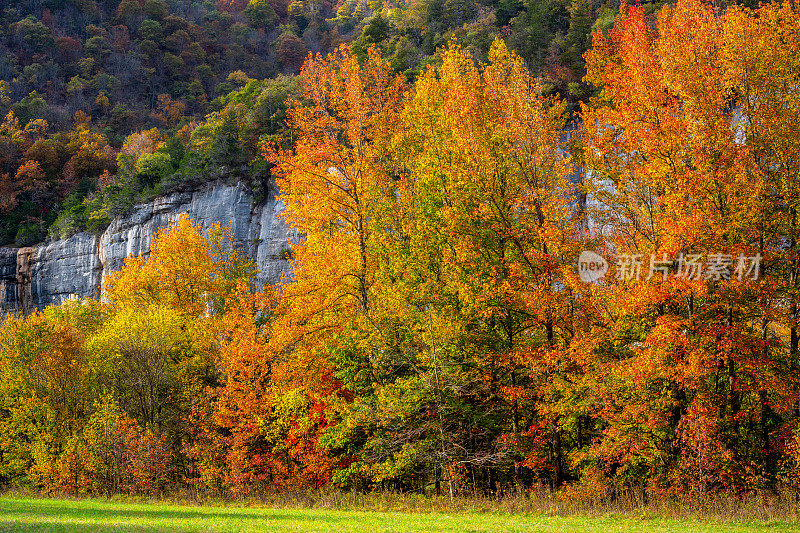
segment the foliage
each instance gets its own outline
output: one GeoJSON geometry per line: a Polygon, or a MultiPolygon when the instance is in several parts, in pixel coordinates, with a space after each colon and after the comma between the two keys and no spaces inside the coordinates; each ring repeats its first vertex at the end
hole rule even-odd
{"type": "MultiPolygon", "coordinates": [[[[249,185],[266,195],[273,176],[296,240],[286,255],[293,269],[275,287],[253,287],[254,266],[229,229],[200,227],[184,215],[157,233],[146,256],[134,257],[104,280],[104,303],[71,301],[30,316],[5,318],[0,329],[0,477],[50,492],[155,494],[187,484],[220,496],[255,497],[271,491],[340,488],[462,495],[519,494],[546,483],[574,501],[617,501],[630,493],[655,501],[696,501],[775,490],[796,492],[799,466],[798,204],[800,11],[790,3],[720,9],[696,0],[662,6],[604,6],[600,22],[592,23],[596,5],[576,0],[571,3],[502,4],[501,15],[510,28],[554,17],[527,34],[537,76],[504,39],[488,39],[494,13],[456,2],[412,4],[384,11],[373,5],[342,4],[336,25],[364,23],[352,44],[309,56],[298,76],[258,82],[238,68],[223,82],[239,88],[220,98],[204,123],[179,124],[172,97],[158,98],[161,127],[129,134],[116,155],[84,115],[77,114],[71,132],[50,134],[34,93],[0,125],[0,187],[10,195],[2,204],[21,244],[43,228],[48,202],[64,204],[55,229],[65,232],[112,215],[113,200],[154,193],[195,171],[247,172],[249,185]],[[423,69],[414,71],[413,28],[439,14],[460,27],[423,69]],[[594,283],[584,282],[574,266],[589,249],[606,257],[608,276],[594,283]],[[627,275],[625,258],[642,260],[640,277],[627,275]],[[743,275],[744,257],[759,261],[758,275],[743,275]],[[702,271],[687,268],[694,253],[707,258],[702,271]],[[552,90],[552,83],[568,84],[570,98],[552,90]],[[565,30],[556,47],[542,36],[565,30]],[[82,182],[86,195],[68,191],[82,182]],[[584,34],[594,26],[591,49],[584,34]],[[89,195],[95,179],[104,189],[89,195]],[[32,117],[23,127],[16,113],[32,117]]],[[[320,6],[268,4],[283,23],[279,38],[297,43],[318,24],[320,6]]],[[[251,16],[263,4],[219,1],[220,20],[251,16]]],[[[167,35],[164,4],[150,2],[144,33],[167,35]]],[[[48,34],[31,21],[17,27],[28,48],[48,34]]],[[[93,60],[103,60],[107,48],[97,39],[90,48],[93,60]]],[[[122,18],[142,7],[125,2],[122,18]]]]}
{"type": "Polygon", "coordinates": [[[119,2],[24,1],[16,2],[0,15],[0,114],[14,116],[22,136],[0,133],[4,161],[0,162],[0,245],[24,246],[40,242],[46,237],[63,238],[80,231],[101,232],[111,220],[136,204],[177,187],[213,179],[244,179],[259,197],[267,195],[271,167],[257,149],[263,135],[286,135],[281,114],[284,101],[291,97],[291,82],[281,76],[298,74],[309,53],[327,53],[348,40],[362,62],[370,46],[377,46],[395,69],[413,80],[424,72],[426,64],[438,63],[449,39],[454,36],[478,59],[486,61],[492,41],[500,36],[564,96],[573,102],[588,97],[591,88],[580,82],[584,66],[581,55],[590,45],[590,29],[597,19],[607,28],[618,6],[580,0],[474,2],[462,0],[418,0],[380,4],[372,0],[349,0],[338,2],[271,0],[227,0],[183,3],[154,0],[123,0],[119,2]],[[125,146],[128,139],[160,127],[159,136],[174,147],[131,157],[125,146]],[[271,105],[276,121],[264,125],[253,100],[255,90],[266,90],[281,100],[271,105]],[[44,173],[43,179],[29,180],[36,161],[44,173]],[[84,139],[89,132],[95,139],[73,143],[80,123],[84,139]],[[185,138],[200,126],[193,143],[185,138]],[[258,87],[244,88],[253,79],[258,87]]]}

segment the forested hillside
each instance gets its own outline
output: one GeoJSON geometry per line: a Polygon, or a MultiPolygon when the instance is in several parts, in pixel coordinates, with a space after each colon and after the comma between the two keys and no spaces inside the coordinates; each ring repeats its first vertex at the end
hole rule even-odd
{"type": "Polygon", "coordinates": [[[192,1],[188,0],[48,0],[0,2],[0,245],[26,246],[50,237],[63,237],[80,230],[99,231],[114,217],[138,201],[189,182],[222,177],[246,181],[261,193],[269,180],[269,166],[256,147],[266,137],[284,134],[284,101],[297,87],[293,78],[309,53],[327,53],[343,42],[352,42],[355,54],[363,59],[369,46],[377,45],[394,70],[413,82],[427,64],[441,62],[438,50],[454,36],[478,59],[485,60],[492,40],[500,35],[558,92],[573,102],[589,94],[583,82],[583,53],[589,45],[592,25],[610,26],[619,5],[581,0],[518,1],[416,0],[396,4],[364,0],[329,1],[245,0],[192,1]]]}

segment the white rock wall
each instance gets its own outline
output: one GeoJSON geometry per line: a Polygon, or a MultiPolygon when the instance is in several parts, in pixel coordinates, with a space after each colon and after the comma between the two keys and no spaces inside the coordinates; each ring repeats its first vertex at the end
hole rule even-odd
{"type": "Polygon", "coordinates": [[[36,246],[30,272],[23,273],[16,269],[18,250],[0,247],[0,290],[8,292],[0,300],[0,309],[19,310],[32,305],[41,308],[73,295],[79,297],[97,297],[101,294],[103,277],[121,268],[127,256],[149,256],[152,237],[159,229],[174,222],[183,213],[206,229],[218,222],[231,228],[237,241],[257,263],[260,283],[278,283],[291,266],[283,256],[291,238],[296,241],[296,236],[279,217],[284,207],[272,194],[262,203],[254,206],[252,198],[243,186],[212,182],[195,191],[174,193],[135,207],[128,215],[115,219],[101,236],[81,233],[70,238],[36,246]],[[29,276],[31,285],[20,291],[18,286],[29,276]],[[28,295],[32,302],[20,302],[18,295],[28,295]]]}

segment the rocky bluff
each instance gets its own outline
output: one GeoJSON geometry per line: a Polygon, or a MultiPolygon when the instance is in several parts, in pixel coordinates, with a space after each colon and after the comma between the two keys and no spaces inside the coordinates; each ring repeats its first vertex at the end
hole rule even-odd
{"type": "Polygon", "coordinates": [[[210,182],[196,190],[169,194],[137,206],[128,214],[114,220],[101,235],[79,233],[65,240],[54,241],[29,248],[0,248],[0,311],[29,312],[74,296],[79,298],[98,297],[101,293],[104,276],[121,268],[127,256],[149,256],[151,239],[159,228],[172,224],[183,212],[205,229],[218,222],[231,228],[237,241],[258,265],[260,283],[276,283],[289,268],[285,253],[294,234],[278,216],[284,207],[271,191],[266,201],[257,203],[241,184],[231,185],[220,182],[210,182]]]}

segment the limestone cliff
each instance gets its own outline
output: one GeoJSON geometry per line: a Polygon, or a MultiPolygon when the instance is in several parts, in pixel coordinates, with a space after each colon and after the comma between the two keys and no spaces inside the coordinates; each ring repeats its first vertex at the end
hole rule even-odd
{"type": "Polygon", "coordinates": [[[0,309],[13,309],[16,307],[17,295],[17,272],[16,267],[18,250],[9,248],[0,248],[0,309]]]}
{"type": "Polygon", "coordinates": [[[10,311],[26,311],[59,302],[68,296],[97,297],[101,294],[103,277],[121,267],[126,256],[148,256],[152,237],[160,227],[172,224],[183,212],[206,229],[217,222],[230,227],[237,241],[257,263],[260,283],[274,283],[280,281],[282,273],[290,268],[284,256],[292,233],[278,216],[284,207],[271,193],[265,202],[256,203],[243,186],[213,182],[193,191],[172,193],[136,207],[128,214],[114,220],[102,235],[80,233],[70,238],[23,249],[0,248],[0,308],[10,311]]]}

